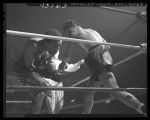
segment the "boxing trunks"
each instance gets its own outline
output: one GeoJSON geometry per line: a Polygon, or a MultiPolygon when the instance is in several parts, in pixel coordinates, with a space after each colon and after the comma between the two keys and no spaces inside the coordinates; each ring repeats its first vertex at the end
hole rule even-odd
{"type": "Polygon", "coordinates": [[[95,45],[90,48],[89,49],[87,57],[85,59],[85,65],[87,65],[91,73],[91,79],[95,80],[96,81],[100,80],[98,78],[98,74],[99,76],[102,72],[106,71],[111,72],[113,67],[112,63],[112,59],[110,53],[107,51],[104,52],[102,49],[103,48],[99,45],[95,45]]]}

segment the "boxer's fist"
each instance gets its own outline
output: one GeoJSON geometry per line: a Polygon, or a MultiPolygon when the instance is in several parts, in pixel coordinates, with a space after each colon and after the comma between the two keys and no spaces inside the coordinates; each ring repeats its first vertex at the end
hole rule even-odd
{"type": "Polygon", "coordinates": [[[66,68],[67,70],[67,63],[64,63],[63,60],[60,64],[58,69],[64,71],[66,68]]]}
{"type": "Polygon", "coordinates": [[[47,62],[47,63],[45,67],[49,73],[51,73],[56,70],[56,64],[54,62],[51,61],[47,62]]]}
{"type": "Polygon", "coordinates": [[[57,82],[61,82],[65,77],[65,73],[61,71],[57,70],[53,72],[52,75],[52,79],[57,82]]]}

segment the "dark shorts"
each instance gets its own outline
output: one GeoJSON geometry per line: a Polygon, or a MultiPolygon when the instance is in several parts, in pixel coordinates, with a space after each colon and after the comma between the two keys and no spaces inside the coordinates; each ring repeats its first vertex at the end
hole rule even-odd
{"type": "Polygon", "coordinates": [[[102,74],[102,72],[106,71],[111,72],[112,72],[113,65],[111,64],[112,65],[108,64],[104,64],[104,60],[102,51],[101,46],[97,45],[92,46],[90,49],[89,49],[87,57],[85,59],[85,63],[88,67],[91,73],[91,79],[96,80],[94,81],[98,81],[98,76],[102,74]]]}

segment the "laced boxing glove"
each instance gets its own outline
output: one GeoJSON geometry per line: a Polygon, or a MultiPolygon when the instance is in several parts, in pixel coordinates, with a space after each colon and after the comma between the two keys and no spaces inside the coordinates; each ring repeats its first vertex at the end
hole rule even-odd
{"type": "Polygon", "coordinates": [[[43,71],[43,75],[44,77],[49,78],[57,82],[60,82],[64,79],[65,75],[63,71],[61,70],[56,70],[56,66],[54,62],[50,61],[48,61],[47,64],[45,64],[43,71]]]}
{"type": "Polygon", "coordinates": [[[56,70],[56,66],[54,62],[50,61],[46,61],[44,66],[42,67],[44,68],[43,71],[43,76],[47,78],[52,78],[52,73],[56,70]]]}
{"type": "Polygon", "coordinates": [[[45,67],[49,73],[51,73],[56,70],[56,64],[54,62],[50,61],[48,61],[45,67]]]}
{"type": "Polygon", "coordinates": [[[56,70],[56,66],[54,62],[50,61],[43,62],[43,63],[42,67],[43,66],[41,71],[39,71],[43,73],[41,73],[43,77],[44,76],[45,78],[49,78],[57,82],[60,82],[64,79],[65,75],[63,71],[67,66],[68,65],[62,62],[59,67],[60,69],[61,70],[56,70]]]}
{"type": "Polygon", "coordinates": [[[65,71],[63,70],[67,69],[67,63],[66,63],[62,61],[60,64],[58,69],[62,71],[65,71]]]}
{"type": "Polygon", "coordinates": [[[45,52],[39,53],[37,52],[35,55],[35,59],[34,64],[35,66],[41,68],[42,70],[44,66],[42,65],[46,65],[45,64],[50,58],[51,60],[51,54],[47,51],[43,51],[45,52]]]}
{"type": "Polygon", "coordinates": [[[65,77],[66,76],[64,72],[59,70],[54,70],[56,71],[53,71],[52,75],[52,79],[57,82],[61,82],[65,77]]]}
{"type": "Polygon", "coordinates": [[[53,71],[52,75],[52,79],[56,81],[56,82],[60,82],[64,79],[66,75],[65,76],[64,70],[67,69],[67,64],[66,63],[62,61],[59,66],[58,70],[53,71]]]}

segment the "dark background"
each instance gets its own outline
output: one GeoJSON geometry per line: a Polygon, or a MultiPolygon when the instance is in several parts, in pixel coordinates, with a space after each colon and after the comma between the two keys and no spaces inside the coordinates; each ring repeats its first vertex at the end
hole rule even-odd
{"type": "MultiPolygon", "coordinates": [[[[75,18],[83,28],[90,28],[98,31],[101,35],[107,42],[114,43],[126,44],[131,45],[139,45],[142,43],[147,42],[147,23],[136,22],[137,19],[135,15],[133,15],[112,11],[98,8],[94,7],[83,7],[75,6],[77,7],[55,8],[57,7],[49,8],[51,7],[42,9],[42,7],[38,6],[28,6],[22,3],[10,3],[5,6],[6,8],[6,30],[13,30],[27,32],[44,34],[47,29],[52,28],[58,29],[64,37],[66,37],[61,28],[66,20],[75,18]],[[125,30],[126,31],[122,33],[120,32],[125,30]],[[129,28],[128,30],[124,29],[129,28]]],[[[147,55],[142,54],[114,68],[114,73],[116,77],[118,83],[121,88],[131,88],[129,87],[146,88],[147,86],[147,55]]],[[[11,35],[7,35],[5,40],[7,44],[6,51],[6,71],[7,79],[13,79],[11,75],[13,65],[20,55],[24,47],[25,42],[28,40],[28,37],[17,36],[11,35]]],[[[92,114],[138,114],[135,110],[115,100],[107,104],[103,102],[104,103],[95,104],[92,111],[92,114]]],[[[87,68],[81,65],[81,69],[74,73],[69,74],[64,81],[64,86],[70,86],[84,78],[89,76],[89,72],[87,68]]],[[[138,50],[131,49],[111,47],[110,52],[112,55],[114,62],[115,63],[136,52],[138,50]]],[[[64,107],[69,105],[73,105],[83,103],[83,92],[65,92],[65,100],[64,107]],[[71,102],[72,99],[75,99],[75,101],[71,102]]],[[[73,51],[70,63],[74,63],[84,58],[86,55],[85,51],[79,46],[75,45],[73,51]]],[[[20,92],[13,93],[6,93],[7,100],[31,100],[31,95],[27,92],[22,93],[20,92]]],[[[28,110],[31,106],[20,105],[20,107],[15,107],[17,106],[11,104],[7,104],[6,111],[24,111],[28,110]]],[[[129,6],[127,7],[113,7],[115,8],[134,12],[145,11],[145,6],[129,6]]],[[[62,110],[60,114],[81,114],[82,111],[82,107],[72,108],[73,109],[62,110]]],[[[108,93],[103,93],[99,92],[95,94],[95,100],[99,100],[109,97],[108,93]]],[[[63,42],[59,58],[61,59],[65,50],[66,46],[66,42],[63,42]]],[[[141,101],[146,103],[146,94],[136,96],[141,101]]],[[[9,116],[23,116],[24,114],[6,114],[9,116]]],[[[85,86],[86,82],[79,85],[80,86],[85,86]]]]}

